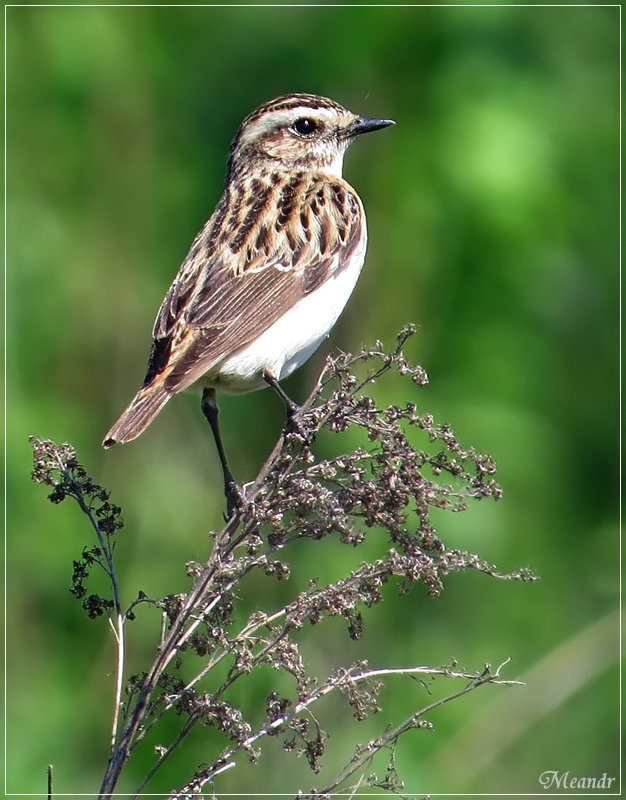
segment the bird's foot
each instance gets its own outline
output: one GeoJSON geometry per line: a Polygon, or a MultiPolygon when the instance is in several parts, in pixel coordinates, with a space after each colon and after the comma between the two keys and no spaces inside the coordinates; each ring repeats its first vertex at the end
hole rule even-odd
{"type": "Polygon", "coordinates": [[[224,519],[227,523],[242,508],[245,498],[243,487],[237,483],[233,478],[225,483],[224,492],[226,499],[226,511],[224,515],[224,519]]]}

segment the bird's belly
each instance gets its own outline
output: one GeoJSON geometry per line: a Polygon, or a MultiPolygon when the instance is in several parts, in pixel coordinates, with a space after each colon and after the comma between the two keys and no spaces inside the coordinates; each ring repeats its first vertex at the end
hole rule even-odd
{"type": "Polygon", "coordinates": [[[266,386],[262,373],[267,371],[279,380],[286,377],[309,358],[327,336],[343,310],[355,286],[364,261],[366,242],[364,240],[349,262],[310,294],[301,299],[258,337],[222,360],[215,373],[212,369],[209,379],[210,385],[219,390],[234,393],[249,392],[266,386]]]}

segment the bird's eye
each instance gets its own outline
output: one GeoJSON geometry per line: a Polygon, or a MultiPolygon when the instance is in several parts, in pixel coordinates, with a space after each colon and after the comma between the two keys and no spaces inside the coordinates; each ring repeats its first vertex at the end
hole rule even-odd
{"type": "Polygon", "coordinates": [[[318,129],[318,125],[313,119],[309,118],[299,118],[293,123],[293,128],[299,135],[304,136],[309,136],[313,134],[318,129]]]}

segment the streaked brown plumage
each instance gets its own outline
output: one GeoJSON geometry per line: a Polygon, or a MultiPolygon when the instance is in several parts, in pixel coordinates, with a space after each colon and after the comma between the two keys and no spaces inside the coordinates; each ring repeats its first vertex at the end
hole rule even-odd
{"type": "Polygon", "coordinates": [[[211,218],[196,237],[161,306],[154,325],[152,349],[143,385],[104,439],[105,447],[138,437],[172,395],[197,383],[212,393],[217,389],[233,392],[249,391],[280,380],[306,359],[330,330],[353,288],[364,258],[367,239],[364,208],[356,193],[340,175],[345,150],[355,135],[392,124],[390,120],[362,119],[331,100],[314,95],[297,94],[280,97],[261,106],[245,119],[230,148],[225,190],[211,218]],[[280,325],[295,307],[302,311],[284,331],[280,325]]]}

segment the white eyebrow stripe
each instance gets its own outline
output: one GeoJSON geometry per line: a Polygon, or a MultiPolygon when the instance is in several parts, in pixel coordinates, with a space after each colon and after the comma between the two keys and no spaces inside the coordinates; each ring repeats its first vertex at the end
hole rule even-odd
{"type": "Polygon", "coordinates": [[[288,126],[301,117],[307,117],[325,122],[337,121],[339,115],[336,109],[312,108],[304,105],[293,108],[270,111],[256,119],[247,125],[242,132],[240,143],[243,147],[253,140],[260,138],[264,134],[278,127],[288,126]]]}

